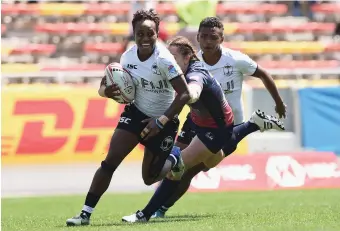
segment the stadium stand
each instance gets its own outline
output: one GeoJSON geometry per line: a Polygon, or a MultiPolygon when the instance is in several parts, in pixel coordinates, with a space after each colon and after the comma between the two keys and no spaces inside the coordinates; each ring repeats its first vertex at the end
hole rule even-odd
{"type": "MultiPolygon", "coordinates": [[[[65,82],[69,78],[72,83],[74,77],[81,76],[81,81],[91,81],[92,78],[101,77],[103,68],[109,62],[118,61],[123,49],[123,41],[129,32],[129,25],[127,15],[130,8],[130,3],[123,1],[113,2],[93,1],[61,2],[54,2],[6,1],[2,4],[1,15],[2,23],[1,27],[2,41],[2,79],[6,79],[5,83],[18,82],[34,82],[21,79],[24,78],[37,79],[57,76],[65,82]]],[[[312,18],[300,16],[293,17],[288,2],[265,1],[251,2],[246,4],[227,1],[220,1],[216,9],[216,14],[225,22],[225,46],[245,52],[265,67],[278,79],[312,78],[314,79],[339,78],[340,68],[340,38],[335,36],[336,24],[340,14],[340,3],[320,1],[311,6],[312,18]]],[[[174,36],[180,30],[175,6],[172,2],[160,1],[156,3],[156,9],[160,14],[164,22],[163,26],[169,36],[174,36]]]]}

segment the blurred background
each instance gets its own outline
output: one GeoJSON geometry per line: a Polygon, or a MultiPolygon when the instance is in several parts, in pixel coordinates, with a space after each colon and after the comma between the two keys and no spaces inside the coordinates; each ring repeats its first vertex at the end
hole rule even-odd
{"type": "MultiPolygon", "coordinates": [[[[194,41],[199,22],[206,16],[217,16],[223,20],[225,29],[225,42],[224,46],[241,51],[249,55],[272,74],[288,107],[288,116],[285,120],[286,132],[253,133],[240,144],[235,154],[245,156],[264,153],[325,152],[340,154],[340,2],[334,1],[195,1],[190,0],[172,1],[1,1],[1,65],[2,99],[2,161],[3,185],[2,190],[5,195],[22,195],[38,193],[49,193],[86,192],[94,171],[104,157],[112,134],[124,105],[98,97],[97,90],[105,66],[111,62],[117,62],[125,49],[133,44],[132,32],[130,23],[134,12],[139,9],[155,8],[162,18],[160,38],[163,42],[178,34],[186,35],[194,41]],[[77,184],[65,181],[69,177],[80,177],[77,184]]],[[[258,108],[274,115],[274,103],[261,82],[253,78],[245,78],[243,96],[246,120],[258,108]]],[[[129,180],[124,181],[111,184],[111,191],[144,189],[139,170],[143,147],[137,147],[126,160],[117,174],[129,180]]],[[[188,108],[181,115],[183,123],[188,108]]]]}

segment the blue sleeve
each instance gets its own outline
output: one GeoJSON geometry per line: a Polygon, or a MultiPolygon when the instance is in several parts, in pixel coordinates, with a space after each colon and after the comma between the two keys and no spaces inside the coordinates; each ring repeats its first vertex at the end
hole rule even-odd
{"type": "Polygon", "coordinates": [[[191,72],[187,74],[185,78],[186,78],[187,84],[194,83],[200,85],[203,89],[203,85],[205,76],[203,73],[199,72],[191,72]]]}

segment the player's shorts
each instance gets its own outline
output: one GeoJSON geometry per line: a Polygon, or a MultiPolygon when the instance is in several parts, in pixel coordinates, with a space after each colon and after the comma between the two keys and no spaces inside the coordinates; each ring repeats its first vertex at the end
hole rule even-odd
{"type": "Polygon", "coordinates": [[[213,128],[196,126],[195,125],[195,129],[197,136],[208,149],[214,154],[218,152],[226,146],[229,142],[233,133],[233,125],[232,125],[222,128],[213,128]]]}
{"type": "Polygon", "coordinates": [[[176,141],[184,144],[189,145],[192,140],[196,135],[196,133],[194,129],[195,124],[194,124],[192,120],[191,121],[190,113],[188,113],[186,120],[183,125],[181,131],[178,136],[176,141]]]}
{"type": "Polygon", "coordinates": [[[233,125],[223,128],[217,128],[201,127],[194,124],[191,118],[189,113],[180,133],[177,138],[177,142],[181,142],[181,143],[189,145],[193,138],[197,135],[198,137],[204,144],[212,153],[216,153],[225,147],[230,139],[232,135],[233,131],[233,125]]]}
{"type": "Polygon", "coordinates": [[[136,108],[134,104],[130,104],[125,106],[124,112],[121,115],[120,119],[118,123],[117,129],[120,129],[128,131],[134,134],[140,138],[140,143],[153,153],[155,157],[155,163],[151,164],[157,166],[152,169],[156,172],[159,167],[159,172],[164,164],[171,151],[174,144],[175,137],[176,137],[179,125],[179,121],[177,117],[171,120],[169,120],[162,130],[155,136],[146,141],[143,141],[140,136],[142,130],[146,127],[147,123],[142,123],[143,120],[150,118],[136,108]]]}

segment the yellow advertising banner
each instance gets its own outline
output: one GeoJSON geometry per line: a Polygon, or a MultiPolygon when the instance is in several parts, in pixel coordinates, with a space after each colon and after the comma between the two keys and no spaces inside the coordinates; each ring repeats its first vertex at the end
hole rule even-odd
{"type": "MultiPolygon", "coordinates": [[[[57,86],[37,86],[32,85],[28,86],[3,87],[2,91],[2,164],[11,164],[56,163],[85,162],[98,162],[104,159],[107,151],[110,140],[124,106],[113,101],[99,97],[96,89],[87,87],[57,86]]],[[[138,145],[126,159],[128,161],[142,160],[143,152],[143,146],[138,145]]],[[[183,123],[188,112],[188,107],[186,107],[180,116],[181,124],[183,123]]],[[[239,145],[238,153],[246,153],[246,145],[239,145]]]]}

